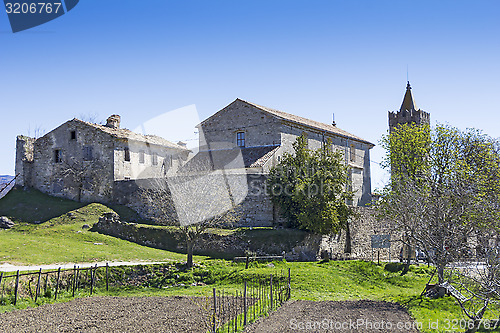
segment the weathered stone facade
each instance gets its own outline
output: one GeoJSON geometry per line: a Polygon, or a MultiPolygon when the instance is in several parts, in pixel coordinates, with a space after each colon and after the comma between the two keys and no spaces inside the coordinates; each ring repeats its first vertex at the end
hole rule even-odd
{"type": "Polygon", "coordinates": [[[81,201],[114,202],[114,185],[116,181],[148,178],[174,172],[180,163],[188,158],[189,151],[185,148],[158,137],[140,135],[119,127],[121,117],[114,115],[109,118],[107,126],[94,124],[75,119],[66,122],[37,140],[19,135],[17,140],[16,173],[18,177],[16,181],[17,185],[31,187],[52,195],[81,201]]]}
{"type": "Polygon", "coordinates": [[[240,148],[243,154],[248,150],[254,150],[261,147],[277,147],[270,155],[262,155],[261,163],[254,165],[245,164],[246,173],[254,173],[267,174],[271,168],[279,162],[284,153],[293,153],[292,145],[300,135],[306,135],[308,139],[308,148],[313,149],[318,149],[330,143],[333,149],[339,150],[343,153],[345,161],[351,168],[352,190],[355,192],[353,206],[364,206],[371,202],[370,150],[374,145],[368,141],[342,130],[335,125],[329,125],[279,111],[241,100],[237,98],[235,101],[204,121],[199,125],[200,133],[200,150],[226,150],[240,148]]]}
{"type": "Polygon", "coordinates": [[[247,197],[240,205],[240,210],[243,214],[240,222],[241,226],[253,226],[257,225],[268,226],[279,223],[280,219],[277,207],[274,207],[266,193],[265,180],[271,168],[277,165],[285,153],[293,153],[293,144],[299,136],[306,135],[309,149],[319,149],[327,145],[342,153],[346,164],[350,166],[351,187],[354,192],[354,198],[351,204],[355,206],[364,206],[371,202],[370,150],[374,145],[367,141],[340,129],[335,124],[331,125],[321,123],[275,110],[238,99],[204,121],[199,125],[200,139],[200,152],[192,159],[198,161],[204,159],[210,161],[213,169],[239,169],[241,173],[250,174],[248,185],[249,189],[247,197]],[[236,164],[238,152],[242,157],[241,162],[236,164]]]}

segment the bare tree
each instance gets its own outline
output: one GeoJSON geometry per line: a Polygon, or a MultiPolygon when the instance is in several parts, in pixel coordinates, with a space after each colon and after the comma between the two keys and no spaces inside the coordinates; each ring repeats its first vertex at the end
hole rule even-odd
{"type": "MultiPolygon", "coordinates": [[[[395,229],[405,236],[401,239],[411,246],[419,246],[426,254],[429,259],[437,268],[439,283],[444,283],[444,271],[447,264],[462,259],[471,252],[467,240],[478,235],[487,228],[498,228],[500,181],[500,157],[495,141],[474,130],[463,132],[450,127],[438,126],[432,133],[428,149],[424,150],[427,155],[425,164],[420,164],[418,174],[408,175],[406,171],[410,169],[404,166],[404,162],[411,159],[405,156],[404,144],[392,137],[391,140],[401,144],[400,154],[391,153],[391,159],[401,159],[404,172],[395,172],[394,167],[391,181],[378,205],[380,217],[391,220],[395,229]]],[[[402,137],[409,136],[416,128],[401,129],[407,131],[402,137]]]]}
{"type": "Polygon", "coordinates": [[[193,267],[193,251],[196,242],[207,229],[230,224],[238,219],[237,206],[246,197],[248,188],[246,173],[234,172],[214,168],[213,161],[202,158],[197,158],[190,161],[186,166],[171,177],[160,176],[150,180],[150,185],[148,189],[143,189],[149,205],[155,212],[156,220],[163,224],[177,225],[186,243],[187,255],[187,267],[193,267]]]}
{"type": "Polygon", "coordinates": [[[450,293],[456,300],[465,315],[469,320],[466,332],[471,333],[475,332],[479,329],[481,324],[487,329],[498,327],[499,321],[492,322],[483,319],[487,313],[490,318],[500,318],[500,252],[498,247],[492,247],[486,251],[484,262],[464,262],[459,264],[453,263],[449,268],[445,285],[450,293]]]}
{"type": "Polygon", "coordinates": [[[95,113],[80,114],[78,118],[78,119],[82,120],[86,122],[104,125],[105,123],[105,121],[101,119],[98,113],[94,112],[95,113]]]}

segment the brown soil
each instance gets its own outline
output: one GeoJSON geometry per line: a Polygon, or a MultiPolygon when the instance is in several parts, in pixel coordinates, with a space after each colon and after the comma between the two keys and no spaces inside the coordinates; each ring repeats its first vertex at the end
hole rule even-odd
{"type": "Polygon", "coordinates": [[[128,332],[206,332],[208,328],[205,324],[206,315],[204,315],[203,306],[199,305],[200,299],[185,297],[93,297],[73,300],[69,302],[42,306],[36,308],[21,310],[0,314],[0,331],[5,333],[30,332],[111,332],[115,333],[128,332]]]}
{"type": "Polygon", "coordinates": [[[347,332],[351,333],[358,332],[418,332],[416,324],[407,312],[400,304],[362,300],[360,301],[343,301],[339,302],[333,301],[316,302],[310,301],[291,301],[265,318],[261,318],[256,322],[246,327],[245,333],[277,332],[275,333],[296,332],[347,332]]]}
{"type": "MultiPolygon", "coordinates": [[[[0,329],[1,333],[20,332],[111,332],[115,333],[128,332],[207,332],[208,328],[206,321],[208,317],[202,298],[178,297],[97,297],[76,299],[69,302],[42,306],[33,309],[21,310],[0,314],[0,329]]],[[[245,328],[245,333],[322,332],[419,332],[411,327],[415,323],[404,308],[395,303],[368,301],[317,302],[309,301],[289,301],[276,311],[245,328]],[[404,326],[398,327],[398,323],[404,326]]]]}

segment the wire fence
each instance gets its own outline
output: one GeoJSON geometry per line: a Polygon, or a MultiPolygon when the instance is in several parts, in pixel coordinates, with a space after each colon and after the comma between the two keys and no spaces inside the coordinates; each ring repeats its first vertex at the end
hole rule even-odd
{"type": "Polygon", "coordinates": [[[206,321],[210,333],[232,333],[241,331],[245,325],[254,321],[258,318],[267,315],[269,312],[278,308],[291,297],[291,286],[290,269],[288,269],[288,275],[280,274],[271,274],[268,278],[254,277],[244,282],[241,289],[236,291],[230,292],[223,289],[218,290],[214,287],[212,295],[202,298],[207,315],[206,321]]]}
{"type": "Polygon", "coordinates": [[[15,274],[9,275],[0,271],[0,304],[9,304],[17,305],[19,299],[24,298],[30,298],[36,302],[41,297],[52,298],[57,299],[62,291],[70,292],[74,298],[76,292],[83,290],[87,290],[92,296],[98,282],[102,285],[105,284],[106,290],[109,290],[110,276],[109,264],[104,265],[106,266],[79,267],[75,265],[74,268],[64,270],[60,268],[56,270],[42,271],[41,267],[38,272],[20,273],[19,269],[15,274]]]}
{"type": "MultiPolygon", "coordinates": [[[[235,291],[213,288],[210,296],[196,297],[196,301],[202,308],[205,318],[205,326],[210,333],[233,333],[241,331],[244,326],[278,308],[291,297],[291,272],[289,267],[287,274],[282,271],[265,277],[259,275],[250,277],[243,281],[240,289],[235,291]]],[[[0,305],[12,304],[17,305],[18,301],[24,299],[32,299],[36,303],[41,297],[56,299],[64,293],[66,297],[82,296],[82,292],[95,293],[96,288],[109,290],[110,286],[126,284],[127,274],[123,271],[110,269],[110,265],[107,264],[103,266],[81,267],[75,266],[71,269],[61,269],[53,270],[22,273],[19,271],[8,274],[0,271],[0,305]]],[[[157,267],[158,272],[162,274],[166,272],[167,267],[157,267]]]]}

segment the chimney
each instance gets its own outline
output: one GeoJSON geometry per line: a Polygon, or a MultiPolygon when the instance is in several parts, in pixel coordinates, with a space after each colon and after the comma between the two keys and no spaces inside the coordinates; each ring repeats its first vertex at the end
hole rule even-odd
{"type": "Polygon", "coordinates": [[[116,129],[120,128],[120,124],[121,118],[119,115],[111,115],[107,120],[106,127],[114,128],[116,129]]]}
{"type": "Polygon", "coordinates": [[[332,125],[335,126],[336,126],[335,117],[334,113],[332,113],[332,125]]]}

